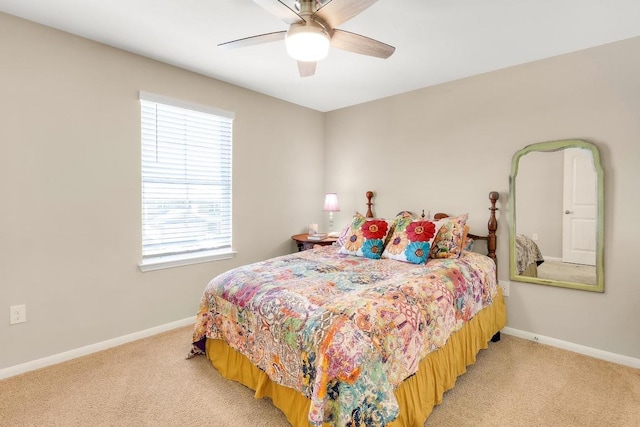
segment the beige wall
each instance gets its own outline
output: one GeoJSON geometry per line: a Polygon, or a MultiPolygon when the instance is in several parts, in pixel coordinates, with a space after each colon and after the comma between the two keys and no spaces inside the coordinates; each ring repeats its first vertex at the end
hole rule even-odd
{"type": "Polygon", "coordinates": [[[323,114],[9,16],[0,13],[0,248],[0,369],[193,316],[203,290],[210,277],[238,265],[293,251],[292,233],[302,232],[308,223],[322,220],[324,118],[323,114]],[[140,120],[138,91],[142,90],[235,112],[233,166],[234,249],[239,252],[234,260],[142,273],[136,267],[141,258],[140,191],[140,120]],[[9,326],[8,307],[19,304],[27,304],[27,323],[9,326]],[[311,155],[317,160],[309,164],[305,160],[311,155]]]}
{"type": "Polygon", "coordinates": [[[512,282],[508,326],[640,359],[636,309],[640,293],[631,258],[640,236],[637,224],[640,151],[640,38],[446,84],[323,114],[18,19],[0,13],[0,197],[0,313],[15,304],[27,304],[28,323],[12,326],[0,322],[0,369],[193,316],[205,283],[213,276],[232,267],[294,250],[289,235],[303,231],[307,223],[327,220],[320,211],[324,189],[338,192],[342,209],[336,217],[336,224],[345,223],[353,209],[364,210],[364,191],[376,190],[375,209],[380,216],[391,216],[401,209],[470,213],[472,229],[485,229],[489,190],[500,191],[500,277],[508,280],[508,178],[512,153],[532,142],[581,137],[599,145],[606,176],[605,295],[512,282]],[[240,252],[234,260],[142,273],[136,269],[140,259],[139,90],[234,111],[234,248],[240,252]],[[309,164],[309,155],[319,160],[309,164]]]}
{"type": "MultiPolygon", "coordinates": [[[[360,196],[364,189],[376,190],[377,215],[390,216],[402,209],[436,211],[454,213],[470,212],[472,229],[483,230],[487,219],[488,191],[500,191],[499,277],[508,281],[508,183],[512,154],[530,143],[575,138],[593,141],[600,148],[605,174],[605,294],[512,282],[507,300],[509,327],[640,359],[640,336],[638,330],[638,307],[640,303],[640,285],[637,272],[636,249],[640,240],[638,183],[640,176],[640,37],[630,40],[482,75],[328,113],[326,127],[326,185],[335,189],[345,201],[353,199],[345,208],[361,208],[360,196]]],[[[347,212],[342,211],[338,221],[344,221],[347,212]]]]}

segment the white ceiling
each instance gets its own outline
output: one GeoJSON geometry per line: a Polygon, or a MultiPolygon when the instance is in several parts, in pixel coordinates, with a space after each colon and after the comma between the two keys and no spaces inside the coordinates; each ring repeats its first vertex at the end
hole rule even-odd
{"type": "MultiPolygon", "coordinates": [[[[381,0],[339,28],[371,37],[396,47],[396,51],[389,59],[383,60],[332,49],[328,57],[319,63],[314,77],[300,78],[295,61],[287,56],[284,41],[232,50],[219,49],[216,44],[244,37],[287,29],[287,25],[250,0],[0,0],[0,11],[56,28],[297,104],[324,112],[473,75],[633,37],[640,36],[640,0],[381,0]]],[[[293,0],[282,0],[292,7],[293,0]]]]}

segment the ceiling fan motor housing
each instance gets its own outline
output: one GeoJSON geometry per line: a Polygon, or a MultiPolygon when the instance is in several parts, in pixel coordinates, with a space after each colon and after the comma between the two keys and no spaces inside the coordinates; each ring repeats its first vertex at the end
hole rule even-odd
{"type": "Polygon", "coordinates": [[[288,54],[293,58],[299,61],[308,62],[316,62],[326,57],[328,53],[330,45],[330,37],[324,26],[314,21],[310,20],[304,23],[291,24],[286,35],[286,45],[288,54]]]}
{"type": "MultiPolygon", "coordinates": [[[[313,6],[314,4],[316,10],[321,7],[330,0],[306,0],[307,3],[313,3],[313,6]]],[[[304,0],[295,0],[294,5],[294,6],[297,11],[301,11],[301,3],[306,1],[304,0]]]]}

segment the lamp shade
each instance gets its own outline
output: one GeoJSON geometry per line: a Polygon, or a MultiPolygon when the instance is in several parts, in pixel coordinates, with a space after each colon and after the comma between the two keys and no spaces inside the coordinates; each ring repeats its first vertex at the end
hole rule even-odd
{"type": "Polygon", "coordinates": [[[328,34],[320,25],[304,24],[292,24],[287,33],[285,42],[288,54],[293,58],[299,61],[306,62],[316,62],[326,57],[330,47],[330,42],[328,34]]]}
{"type": "Polygon", "coordinates": [[[338,202],[337,194],[335,193],[326,193],[325,198],[323,210],[326,211],[333,212],[340,211],[340,208],[338,202]]]}

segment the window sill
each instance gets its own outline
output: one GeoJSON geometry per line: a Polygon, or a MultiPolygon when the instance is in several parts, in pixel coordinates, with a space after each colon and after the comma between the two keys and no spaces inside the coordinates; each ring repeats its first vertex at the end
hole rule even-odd
{"type": "Polygon", "coordinates": [[[195,264],[223,260],[230,259],[234,257],[237,252],[230,250],[223,251],[212,251],[200,252],[196,254],[187,254],[156,257],[151,259],[143,260],[139,267],[140,271],[144,272],[190,265],[195,264]]]}

